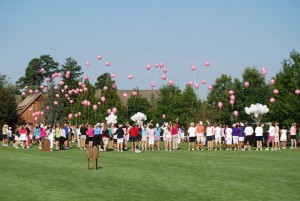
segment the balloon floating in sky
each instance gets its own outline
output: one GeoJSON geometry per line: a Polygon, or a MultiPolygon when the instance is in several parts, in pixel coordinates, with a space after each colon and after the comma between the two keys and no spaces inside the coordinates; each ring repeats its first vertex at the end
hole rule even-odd
{"type": "Polygon", "coordinates": [[[276,101],[275,98],[270,98],[270,103],[274,103],[276,101]]]}
{"type": "Polygon", "coordinates": [[[105,91],[109,88],[106,86],[104,86],[103,89],[105,91]]]}
{"type": "Polygon", "coordinates": [[[153,81],[151,84],[151,87],[155,87],[156,85],[153,81]]]}
{"type": "Polygon", "coordinates": [[[237,113],[239,112],[235,110],[233,113],[234,116],[237,117],[239,113],[237,113]]]}
{"type": "Polygon", "coordinates": [[[154,67],[157,67],[155,68],[159,67],[159,64],[155,63],[157,64],[154,64],[154,67]]]}
{"type": "Polygon", "coordinates": [[[128,75],[128,79],[133,79],[133,75],[129,74],[131,75],[128,75]]]}
{"type": "Polygon", "coordinates": [[[244,82],[244,87],[248,88],[249,86],[249,82],[244,82]]]}
{"type": "Polygon", "coordinates": [[[279,94],[279,91],[276,89],[274,89],[273,92],[275,95],[279,94]]]}
{"type": "Polygon", "coordinates": [[[146,69],[149,70],[151,69],[151,67],[148,63],[148,65],[146,65],[146,69]]]}
{"type": "Polygon", "coordinates": [[[195,89],[199,89],[199,84],[194,84],[195,89]]]}
{"type": "Polygon", "coordinates": [[[166,80],[166,75],[162,75],[161,78],[162,80],[166,80]]]}
{"type": "Polygon", "coordinates": [[[115,78],[115,74],[111,73],[110,76],[111,78],[115,78]]]}
{"type": "Polygon", "coordinates": [[[209,61],[205,61],[204,64],[205,66],[209,67],[211,65],[209,61]]]}
{"type": "Polygon", "coordinates": [[[164,68],[163,71],[165,73],[167,73],[167,68],[164,68]]]}
{"type": "Polygon", "coordinates": [[[236,93],[232,90],[230,90],[229,93],[230,95],[234,95],[232,94],[236,93]]]}
{"type": "Polygon", "coordinates": [[[111,65],[111,63],[109,62],[105,62],[105,66],[107,66],[107,67],[111,65]]]}
{"type": "Polygon", "coordinates": [[[132,91],[131,95],[132,93],[132,96],[136,96],[137,94],[137,92],[136,91],[132,91]]]}
{"type": "Polygon", "coordinates": [[[299,95],[300,94],[300,90],[296,89],[298,90],[295,90],[295,94],[299,95]]]}
{"type": "Polygon", "coordinates": [[[97,55],[97,59],[100,60],[102,59],[102,56],[101,55],[97,55]]]}
{"type": "Polygon", "coordinates": [[[206,80],[202,80],[202,84],[206,84],[206,80]]]}
{"type": "Polygon", "coordinates": [[[123,93],[122,95],[125,99],[126,98],[128,97],[127,93],[123,93]]]}
{"type": "Polygon", "coordinates": [[[275,84],[275,80],[273,79],[272,80],[271,78],[270,83],[272,86],[275,84]]]}
{"type": "Polygon", "coordinates": [[[193,82],[192,81],[188,81],[188,85],[191,86],[193,85],[193,82]]]}
{"type": "Polygon", "coordinates": [[[223,103],[222,102],[218,102],[218,107],[221,109],[223,105],[223,103]]]}
{"type": "Polygon", "coordinates": [[[174,81],[172,80],[170,80],[168,81],[169,85],[174,85],[174,81]]]}
{"type": "Polygon", "coordinates": [[[89,61],[85,61],[87,62],[85,63],[88,68],[90,66],[90,62],[89,61]]]}
{"type": "Polygon", "coordinates": [[[194,70],[192,71],[196,70],[196,67],[194,66],[192,66],[191,69],[192,70],[194,70]]]}
{"type": "Polygon", "coordinates": [[[160,63],[159,66],[160,68],[164,67],[164,63],[160,63]]]}
{"type": "Polygon", "coordinates": [[[212,85],[208,86],[208,90],[212,90],[214,88],[211,86],[212,85]]]}

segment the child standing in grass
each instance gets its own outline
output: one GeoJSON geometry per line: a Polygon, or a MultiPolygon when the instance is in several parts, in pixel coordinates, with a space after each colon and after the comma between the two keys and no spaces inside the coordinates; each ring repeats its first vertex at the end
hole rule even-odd
{"type": "Polygon", "coordinates": [[[88,143],[89,141],[88,145],[88,148],[92,148],[93,147],[94,139],[94,127],[92,125],[88,125],[88,129],[87,133],[88,137],[88,143]]]}
{"type": "Polygon", "coordinates": [[[259,149],[262,150],[262,145],[263,131],[262,124],[260,123],[258,123],[256,128],[255,129],[255,135],[257,143],[257,150],[256,148],[257,152],[259,149]]]}
{"type": "Polygon", "coordinates": [[[147,151],[148,137],[147,129],[147,125],[145,123],[145,125],[141,127],[141,132],[142,136],[141,141],[141,150],[147,151]]]}
{"type": "Polygon", "coordinates": [[[167,151],[171,151],[171,144],[172,140],[171,129],[169,126],[165,129],[165,144],[166,142],[165,150],[167,151]]]}
{"type": "Polygon", "coordinates": [[[153,126],[154,125],[150,124],[147,129],[147,131],[149,139],[149,150],[150,152],[150,148],[151,146],[151,151],[154,151],[154,146],[155,136],[155,132],[153,128],[153,126]]]}
{"type": "Polygon", "coordinates": [[[7,140],[8,136],[8,125],[4,124],[2,128],[2,142],[3,142],[2,146],[8,146],[7,140]]]}
{"type": "Polygon", "coordinates": [[[188,150],[194,150],[194,146],[196,137],[196,128],[193,121],[192,123],[191,121],[190,127],[189,127],[187,132],[189,136],[189,141],[188,150]]]}
{"type": "Polygon", "coordinates": [[[155,134],[155,146],[157,150],[160,150],[160,134],[162,129],[160,128],[158,123],[156,123],[155,134]]]}
{"type": "Polygon", "coordinates": [[[24,148],[25,148],[27,139],[26,130],[25,126],[23,124],[20,128],[19,133],[20,133],[20,137],[21,147],[24,148]]]}
{"type": "Polygon", "coordinates": [[[244,131],[245,135],[245,142],[244,149],[243,148],[244,152],[247,148],[250,152],[251,149],[252,139],[253,132],[254,134],[253,128],[252,128],[250,123],[247,123],[247,125],[244,131]]]}
{"type": "Polygon", "coordinates": [[[281,141],[283,146],[282,149],[286,149],[287,134],[287,131],[285,126],[284,125],[280,131],[280,141],[281,141]]]}
{"type": "Polygon", "coordinates": [[[296,123],[293,123],[290,129],[290,133],[291,145],[290,149],[295,149],[297,148],[296,137],[296,132],[297,128],[296,127],[296,123]]]}
{"type": "Polygon", "coordinates": [[[102,129],[102,133],[103,147],[103,151],[106,152],[107,152],[107,149],[110,138],[110,134],[107,127],[107,124],[103,124],[102,129]]]}

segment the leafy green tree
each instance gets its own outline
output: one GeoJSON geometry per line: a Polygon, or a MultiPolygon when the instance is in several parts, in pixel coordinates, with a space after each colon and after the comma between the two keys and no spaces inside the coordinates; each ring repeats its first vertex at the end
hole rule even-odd
{"type": "Polygon", "coordinates": [[[64,76],[63,75],[63,80],[66,86],[67,84],[70,90],[71,89],[75,89],[77,86],[78,88],[78,83],[81,79],[81,75],[83,74],[82,69],[83,68],[79,65],[78,65],[76,60],[70,57],[68,58],[66,58],[65,64],[63,64],[60,70],[64,76]],[[66,75],[69,70],[70,73],[68,77],[66,75]]]}
{"type": "Polygon", "coordinates": [[[295,90],[300,89],[300,54],[294,50],[290,54],[290,58],[284,60],[282,64],[284,68],[280,72],[276,74],[275,79],[275,85],[271,88],[272,90],[277,89],[280,93],[277,95],[271,94],[276,100],[276,102],[270,105],[270,121],[277,121],[288,126],[294,122],[300,123],[300,99],[299,95],[295,94],[295,90]]]}
{"type": "Polygon", "coordinates": [[[41,58],[35,58],[30,61],[25,71],[25,76],[20,77],[18,81],[16,83],[20,88],[24,88],[25,86],[29,86],[29,88],[36,89],[44,82],[44,78],[48,78],[51,79],[52,74],[58,70],[59,64],[59,63],[54,61],[52,57],[49,55],[43,55],[39,57],[41,58]],[[44,69],[43,73],[40,69],[44,69]]]}

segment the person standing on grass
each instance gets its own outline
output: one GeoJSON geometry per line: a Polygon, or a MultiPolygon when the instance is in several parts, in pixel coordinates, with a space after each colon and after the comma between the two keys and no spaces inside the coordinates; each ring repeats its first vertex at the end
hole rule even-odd
{"type": "Polygon", "coordinates": [[[219,146],[219,150],[222,150],[221,137],[222,139],[222,128],[217,124],[214,130],[215,139],[215,143],[216,145],[215,150],[218,150],[218,144],[219,146]]]}
{"type": "Polygon", "coordinates": [[[60,136],[60,125],[56,125],[55,129],[55,133],[54,134],[55,140],[56,150],[59,150],[59,146],[60,136]]]}
{"type": "Polygon", "coordinates": [[[203,122],[201,121],[200,120],[196,127],[196,131],[197,143],[197,150],[203,150],[205,141],[205,136],[204,136],[205,134],[204,133],[205,129],[203,125],[203,122]]]}
{"type": "Polygon", "coordinates": [[[229,126],[227,125],[225,128],[226,145],[226,150],[232,150],[232,139],[233,135],[232,137],[233,129],[229,126]]]}
{"type": "Polygon", "coordinates": [[[100,124],[96,124],[94,127],[94,146],[96,146],[100,152],[101,148],[101,131],[100,124]]]}
{"type": "Polygon", "coordinates": [[[89,144],[88,142],[88,148],[93,148],[94,138],[94,127],[93,126],[89,124],[88,126],[87,135],[89,144]]]}
{"type": "Polygon", "coordinates": [[[137,123],[136,125],[132,127],[129,131],[130,136],[132,144],[131,146],[132,151],[136,151],[135,150],[137,146],[137,140],[139,133],[140,128],[139,127],[137,123]]]}
{"type": "Polygon", "coordinates": [[[172,137],[171,131],[171,127],[167,126],[169,127],[166,127],[165,132],[165,144],[166,142],[165,150],[168,151],[172,151],[171,147],[172,137]]]}
{"type": "Polygon", "coordinates": [[[255,129],[255,135],[257,144],[256,145],[257,149],[256,147],[257,152],[260,148],[260,150],[263,150],[262,147],[262,145],[263,131],[262,124],[260,123],[258,123],[256,128],[255,129]]]}
{"type": "Polygon", "coordinates": [[[31,132],[31,128],[30,125],[27,124],[25,128],[26,128],[26,134],[27,138],[26,147],[29,148],[30,148],[30,144],[31,140],[30,136],[31,132]]]}
{"type": "Polygon", "coordinates": [[[243,150],[245,151],[247,148],[250,152],[251,149],[252,141],[253,132],[254,134],[253,128],[252,128],[250,123],[247,123],[247,125],[244,131],[245,137],[245,144],[243,150]]]}
{"type": "Polygon", "coordinates": [[[10,145],[10,141],[12,141],[12,136],[13,138],[12,133],[12,127],[8,127],[8,132],[7,137],[8,143],[7,143],[9,147],[10,145]]]}
{"type": "Polygon", "coordinates": [[[65,150],[65,146],[66,136],[66,131],[63,124],[62,126],[61,124],[60,129],[60,143],[59,141],[60,150],[65,150]]]}
{"type": "Polygon", "coordinates": [[[177,150],[178,148],[178,123],[179,117],[178,119],[177,117],[176,122],[174,126],[170,121],[171,127],[172,142],[172,146],[173,150],[177,150]]]}
{"type": "Polygon", "coordinates": [[[276,123],[272,122],[269,128],[268,133],[269,137],[268,135],[267,148],[264,150],[269,150],[269,145],[270,141],[272,143],[272,147],[271,150],[274,150],[274,146],[275,132],[275,124],[276,123]]]}
{"type": "Polygon", "coordinates": [[[121,124],[119,124],[117,130],[116,129],[117,137],[117,151],[119,152],[123,152],[123,148],[124,134],[125,134],[124,132],[123,125],[121,124]]]}
{"type": "Polygon", "coordinates": [[[150,148],[151,146],[151,151],[154,151],[154,146],[155,136],[155,132],[153,128],[153,126],[151,123],[147,128],[147,133],[149,141],[149,150],[150,152],[150,148]]]}
{"type": "Polygon", "coordinates": [[[275,124],[275,131],[274,146],[275,151],[276,150],[280,150],[280,145],[279,143],[280,141],[279,137],[280,133],[279,135],[280,129],[279,128],[279,124],[277,121],[275,124]]]}
{"type": "Polygon", "coordinates": [[[126,125],[123,126],[124,134],[124,150],[128,150],[128,146],[129,134],[128,135],[129,127],[130,126],[127,122],[126,125]]]}
{"type": "Polygon", "coordinates": [[[101,132],[102,131],[103,148],[103,151],[106,152],[107,152],[107,148],[109,143],[110,138],[110,134],[108,130],[107,124],[103,124],[102,128],[101,132]]]}
{"type": "Polygon", "coordinates": [[[80,149],[86,149],[86,145],[85,147],[86,142],[87,134],[86,136],[87,132],[87,128],[83,123],[80,128],[80,137],[81,135],[80,140],[80,149]]]}
{"type": "Polygon", "coordinates": [[[40,124],[40,136],[39,149],[42,149],[42,145],[41,147],[42,142],[46,136],[46,132],[43,124],[40,124]]]}
{"type": "Polygon", "coordinates": [[[239,132],[239,128],[238,128],[237,124],[233,124],[232,127],[233,132],[232,130],[232,136],[233,140],[234,150],[237,150],[239,148],[238,145],[239,132]]]}
{"type": "Polygon", "coordinates": [[[222,144],[222,149],[226,149],[226,142],[225,127],[222,125],[220,125],[220,126],[222,130],[221,142],[222,144]]]}
{"type": "Polygon", "coordinates": [[[8,125],[6,124],[4,124],[2,128],[2,143],[3,141],[2,146],[8,146],[7,140],[8,136],[8,125]]]}
{"type": "Polygon", "coordinates": [[[34,132],[35,145],[36,144],[38,143],[39,145],[40,139],[40,129],[39,125],[36,125],[34,132]]]}
{"type": "Polygon", "coordinates": [[[17,150],[19,147],[18,147],[20,134],[19,132],[19,128],[20,129],[18,125],[15,130],[14,139],[14,146],[17,150]]]}
{"type": "Polygon", "coordinates": [[[239,128],[239,143],[238,141],[239,145],[239,149],[242,150],[243,150],[244,146],[245,134],[244,132],[245,128],[243,123],[240,123],[239,128]]]}
{"type": "Polygon", "coordinates": [[[65,122],[64,125],[64,127],[63,127],[65,130],[66,135],[65,144],[64,146],[67,147],[69,147],[70,143],[69,144],[70,139],[69,124],[65,122]]]}
{"type": "Polygon", "coordinates": [[[280,131],[280,140],[282,143],[282,149],[286,149],[287,135],[287,131],[285,126],[284,125],[280,131]]]}
{"type": "Polygon", "coordinates": [[[27,141],[26,129],[24,125],[23,124],[20,128],[19,133],[20,133],[20,137],[21,147],[24,148],[26,147],[26,139],[27,141]]]}
{"type": "Polygon", "coordinates": [[[141,141],[142,145],[141,143],[141,150],[147,151],[148,137],[147,126],[145,123],[145,125],[141,127],[142,136],[141,141]]]}
{"type": "Polygon", "coordinates": [[[296,123],[292,123],[292,125],[289,132],[290,133],[291,145],[290,149],[297,149],[296,134],[297,129],[296,127],[296,123]]]}
{"type": "Polygon", "coordinates": [[[208,150],[213,150],[213,137],[214,129],[212,125],[208,122],[208,124],[206,128],[206,132],[207,140],[208,145],[207,146],[208,150]]]}
{"type": "Polygon", "coordinates": [[[187,132],[188,132],[189,137],[189,141],[188,150],[194,150],[194,146],[196,138],[196,128],[193,121],[192,123],[191,121],[190,127],[189,127],[187,132]]]}
{"type": "Polygon", "coordinates": [[[53,149],[53,145],[55,130],[55,126],[47,126],[47,130],[46,131],[47,137],[50,142],[50,150],[52,153],[53,149]]]}
{"type": "Polygon", "coordinates": [[[155,144],[156,150],[160,150],[160,143],[161,137],[160,136],[162,129],[163,128],[160,128],[158,123],[156,123],[155,134],[155,144]]]}

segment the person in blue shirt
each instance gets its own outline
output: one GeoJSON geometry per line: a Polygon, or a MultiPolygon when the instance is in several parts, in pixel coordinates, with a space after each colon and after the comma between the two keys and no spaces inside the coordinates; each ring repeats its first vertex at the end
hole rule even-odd
{"type": "Polygon", "coordinates": [[[155,146],[157,150],[160,150],[160,143],[161,135],[160,137],[162,129],[160,128],[158,123],[156,123],[156,128],[154,129],[155,133],[155,146]]]}

